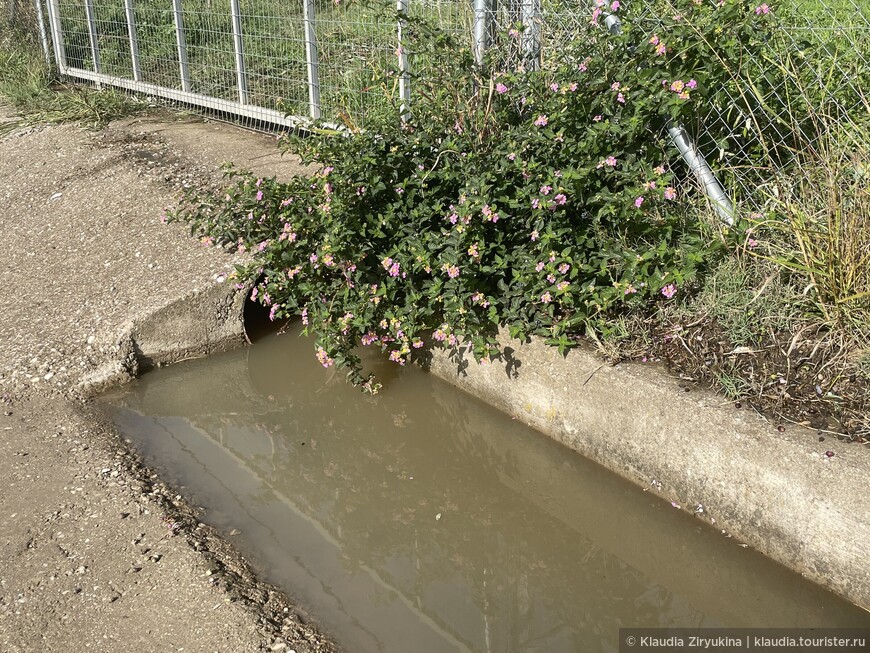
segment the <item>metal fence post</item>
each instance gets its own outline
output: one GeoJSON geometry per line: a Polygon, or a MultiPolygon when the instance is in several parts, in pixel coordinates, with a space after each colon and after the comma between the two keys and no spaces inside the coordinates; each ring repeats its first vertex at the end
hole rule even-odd
{"type": "Polygon", "coordinates": [[[237,84],[240,104],[248,104],[248,89],[247,76],[244,57],[240,5],[239,0],[230,0],[231,9],[234,51],[235,57],[237,84]]]}
{"type": "Polygon", "coordinates": [[[488,49],[490,42],[490,35],[489,24],[491,19],[490,12],[490,0],[474,0],[474,22],[473,29],[474,45],[473,49],[474,53],[475,61],[478,65],[482,65],[486,50],[488,49]]]}
{"type": "Polygon", "coordinates": [[[182,90],[188,93],[191,89],[190,76],[183,17],[182,12],[182,4],[181,0],[173,0],[173,7],[175,24],[179,66],[182,90]]]}
{"type": "Polygon", "coordinates": [[[89,36],[92,61],[94,72],[101,73],[102,71],[97,35],[96,24],[94,10],[93,0],[85,0],[85,8],[88,25],[89,36]]]}
{"type": "Polygon", "coordinates": [[[133,0],[125,0],[125,10],[128,30],[128,34],[131,57],[131,61],[134,81],[138,82],[142,80],[141,71],[141,66],[139,54],[138,41],[133,0]]]}
{"type": "Polygon", "coordinates": [[[397,0],[396,6],[399,17],[397,28],[397,51],[399,74],[400,114],[403,121],[407,119],[410,106],[410,77],[408,59],[403,39],[403,30],[407,25],[406,16],[407,18],[409,0],[397,0]]]}
{"type": "Polygon", "coordinates": [[[42,0],[35,0],[36,11],[41,43],[45,57],[46,63],[50,65],[51,59],[43,12],[42,0]]]}
{"type": "Polygon", "coordinates": [[[67,66],[64,41],[60,21],[59,0],[48,0],[47,9],[48,7],[49,20],[56,63],[60,72],[65,73],[67,66]]]}
{"type": "Polygon", "coordinates": [[[523,26],[522,41],[522,63],[525,70],[538,70],[541,66],[541,36],[540,32],[542,11],[541,0],[521,0],[521,21],[523,26]]]}
{"type": "Polygon", "coordinates": [[[315,25],[316,17],[315,0],[303,0],[303,17],[305,33],[305,43],[309,96],[309,113],[312,119],[319,119],[321,115],[318,56],[315,25]]]}

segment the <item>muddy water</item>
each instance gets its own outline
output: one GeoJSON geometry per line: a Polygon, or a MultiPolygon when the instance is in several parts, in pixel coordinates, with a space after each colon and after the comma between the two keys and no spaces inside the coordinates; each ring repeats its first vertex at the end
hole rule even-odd
{"type": "Polygon", "coordinates": [[[615,651],[620,626],[837,626],[870,624],[870,616],[740,545],[725,535],[627,483],[506,416],[418,370],[383,366],[384,392],[370,399],[345,384],[342,374],[318,367],[309,342],[287,333],[265,339],[251,348],[159,370],[107,399],[113,419],[151,463],[207,510],[205,519],[220,527],[242,531],[233,538],[269,579],[287,588],[350,652],[539,652],[615,651]]]}

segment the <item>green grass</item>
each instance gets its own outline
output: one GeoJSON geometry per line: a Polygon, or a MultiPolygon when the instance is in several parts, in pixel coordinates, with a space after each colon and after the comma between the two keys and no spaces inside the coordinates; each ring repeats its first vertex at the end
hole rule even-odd
{"type": "Polygon", "coordinates": [[[114,89],[99,90],[90,86],[69,86],[58,84],[46,63],[39,46],[24,32],[9,29],[0,32],[0,97],[20,112],[25,119],[34,122],[77,122],[93,126],[103,125],[113,119],[129,115],[142,109],[146,104],[114,89]]]}

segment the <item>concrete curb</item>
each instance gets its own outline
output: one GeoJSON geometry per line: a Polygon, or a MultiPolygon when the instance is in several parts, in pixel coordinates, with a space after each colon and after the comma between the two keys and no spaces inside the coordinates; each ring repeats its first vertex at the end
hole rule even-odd
{"type": "Polygon", "coordinates": [[[430,372],[519,419],[605,467],[675,503],[804,576],[836,592],[864,609],[870,609],[870,567],[867,563],[867,548],[870,537],[870,459],[865,449],[828,440],[820,444],[816,432],[797,427],[781,432],[750,411],[738,411],[720,397],[696,390],[688,393],[674,379],[638,364],[609,366],[588,349],[574,350],[565,358],[538,338],[525,345],[502,335],[501,343],[511,354],[510,364],[477,365],[468,354],[459,365],[443,351],[434,352],[430,372]],[[831,459],[824,454],[829,448],[836,454],[831,459]]]}
{"type": "Polygon", "coordinates": [[[129,381],[148,369],[228,350],[248,343],[244,321],[244,306],[249,288],[239,291],[231,283],[216,283],[171,302],[155,311],[137,317],[127,322],[113,344],[111,360],[85,376],[76,389],[83,394],[93,394],[129,381]]]}

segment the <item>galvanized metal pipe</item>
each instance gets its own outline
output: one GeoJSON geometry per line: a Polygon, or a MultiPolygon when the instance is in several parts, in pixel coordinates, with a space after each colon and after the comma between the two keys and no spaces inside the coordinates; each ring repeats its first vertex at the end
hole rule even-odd
{"type": "Polygon", "coordinates": [[[131,62],[134,81],[140,81],[142,80],[138,41],[133,0],[125,0],[125,9],[131,58],[131,62]]]}
{"type": "Polygon", "coordinates": [[[85,8],[87,20],[93,68],[96,73],[102,73],[97,35],[95,16],[94,11],[93,0],[85,0],[85,8]]]}
{"type": "Polygon", "coordinates": [[[59,0],[48,0],[47,6],[53,47],[55,56],[55,62],[62,73],[67,64],[63,34],[60,22],[59,0]]]}
{"type": "Polygon", "coordinates": [[[46,63],[50,65],[51,61],[51,57],[43,13],[43,9],[42,0],[35,0],[35,5],[42,48],[43,50],[46,63]]]}
{"type": "Polygon", "coordinates": [[[235,61],[236,67],[237,86],[240,104],[248,104],[248,85],[243,48],[241,14],[239,0],[230,0],[235,61]]]}
{"type": "Polygon", "coordinates": [[[521,14],[520,19],[523,25],[522,42],[522,61],[526,71],[539,70],[541,66],[541,36],[540,32],[542,8],[541,0],[521,0],[521,14]]]}
{"type": "Polygon", "coordinates": [[[489,46],[490,39],[489,20],[490,22],[489,0],[474,0],[474,23],[473,27],[474,49],[473,47],[475,60],[478,65],[482,65],[485,53],[489,46]]]}
{"type": "Polygon", "coordinates": [[[181,0],[173,0],[173,8],[176,34],[178,57],[182,90],[189,93],[191,89],[190,75],[185,34],[181,0]]]}
{"type": "Polygon", "coordinates": [[[316,9],[314,0],[303,0],[303,16],[305,39],[305,44],[309,97],[309,113],[312,119],[319,119],[321,115],[321,108],[317,41],[316,40],[316,9]]]}
{"type": "Polygon", "coordinates": [[[410,103],[410,77],[408,59],[403,40],[403,29],[407,26],[407,21],[403,19],[407,15],[409,0],[397,0],[396,7],[400,17],[398,21],[397,30],[397,51],[399,75],[400,115],[402,120],[407,120],[410,103]]]}

